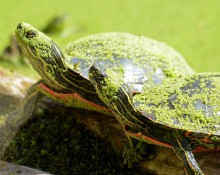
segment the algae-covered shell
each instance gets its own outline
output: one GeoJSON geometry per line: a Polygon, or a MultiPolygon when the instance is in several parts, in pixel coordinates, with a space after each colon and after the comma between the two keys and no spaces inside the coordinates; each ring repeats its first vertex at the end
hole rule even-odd
{"type": "Polygon", "coordinates": [[[176,77],[180,75],[185,75],[193,73],[192,69],[187,64],[181,55],[175,50],[164,43],[158,42],[158,41],[141,36],[124,33],[105,33],[93,35],[80,39],[68,44],[64,49],[65,63],[69,68],[78,72],[84,77],[88,79],[88,72],[90,67],[94,64],[102,67],[102,71],[113,71],[118,73],[119,78],[122,78],[125,83],[129,84],[134,93],[144,91],[144,87],[151,87],[157,84],[161,84],[163,79],[167,77],[176,77]]]}
{"type": "Polygon", "coordinates": [[[135,108],[142,112],[144,115],[148,113],[148,118],[154,122],[174,128],[192,132],[197,133],[211,134],[212,136],[216,135],[220,136],[220,74],[208,73],[200,73],[177,78],[173,79],[167,79],[163,81],[163,86],[158,86],[148,91],[141,94],[134,95],[133,101],[135,108]]]}

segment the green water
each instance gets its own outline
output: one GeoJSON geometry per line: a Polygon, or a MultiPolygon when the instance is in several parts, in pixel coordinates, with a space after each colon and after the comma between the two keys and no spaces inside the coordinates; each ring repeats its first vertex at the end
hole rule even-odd
{"type": "MultiPolygon", "coordinates": [[[[69,41],[91,34],[113,31],[122,31],[137,34],[142,34],[148,37],[156,39],[167,43],[180,52],[186,59],[192,68],[197,72],[212,71],[220,71],[220,51],[219,47],[220,43],[220,26],[218,18],[220,15],[219,7],[220,1],[216,0],[178,0],[119,0],[71,0],[21,0],[17,1],[11,0],[1,0],[0,11],[1,9],[0,38],[0,52],[5,48],[9,41],[9,36],[13,33],[16,26],[20,21],[24,21],[30,23],[38,28],[42,28],[56,15],[64,13],[68,14],[68,20],[66,29],[62,35],[58,36],[52,36],[55,42],[61,46],[69,41]]],[[[22,69],[22,66],[16,66],[9,64],[3,67],[10,69],[22,69]]]]}

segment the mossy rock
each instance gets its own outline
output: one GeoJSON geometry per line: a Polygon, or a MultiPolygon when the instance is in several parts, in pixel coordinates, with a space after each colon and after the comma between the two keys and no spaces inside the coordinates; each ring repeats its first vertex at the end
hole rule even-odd
{"type": "Polygon", "coordinates": [[[95,121],[90,121],[89,127],[90,125],[94,127],[92,132],[91,128],[87,128],[83,124],[86,120],[89,124],[89,118],[100,118],[102,120],[107,117],[109,120],[116,119],[94,112],[68,107],[44,97],[39,102],[35,113],[22,127],[4,153],[3,160],[16,163],[35,168],[54,174],[70,175],[75,174],[138,174],[145,174],[149,175],[149,173],[140,168],[136,162],[132,168],[128,168],[127,165],[123,164],[123,146],[126,142],[124,140],[116,139],[114,135],[119,135],[122,139],[124,136],[122,129],[116,130],[111,128],[107,124],[103,125],[105,132],[99,131],[100,126],[96,127],[92,124],[95,121]],[[99,134],[103,132],[103,136],[99,134]],[[107,138],[105,134],[109,134],[107,138]],[[80,117],[83,120],[79,121],[80,117]]]}

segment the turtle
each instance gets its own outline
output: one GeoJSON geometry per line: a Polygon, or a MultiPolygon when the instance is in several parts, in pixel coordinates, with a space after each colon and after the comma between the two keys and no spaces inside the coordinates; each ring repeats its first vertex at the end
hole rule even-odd
{"type": "Polygon", "coordinates": [[[31,87],[26,96],[26,103],[27,105],[29,100],[41,94],[43,94],[51,98],[59,101],[67,105],[99,112],[110,115],[112,115],[111,111],[99,97],[93,85],[89,79],[89,68],[96,62],[100,62],[110,67],[114,66],[114,69],[120,72],[123,68],[126,72],[124,79],[130,86],[132,90],[132,93],[139,93],[144,90],[160,84],[164,78],[173,77],[183,74],[190,74],[195,73],[188,65],[183,57],[179,53],[169,46],[161,42],[141,36],[125,33],[111,32],[91,35],[75,41],[71,42],[64,47],[63,51],[53,42],[51,38],[44,34],[28,23],[22,22],[17,25],[15,32],[16,39],[21,49],[23,54],[42,79],[31,87]],[[149,86],[143,86],[144,81],[149,86]]]}
{"type": "Polygon", "coordinates": [[[202,171],[194,158],[193,151],[220,151],[220,73],[198,73],[187,75],[182,75],[178,77],[163,79],[162,85],[153,87],[137,94],[133,94],[130,87],[117,72],[110,68],[103,68],[103,65],[99,63],[94,63],[94,65],[90,67],[89,79],[94,85],[100,98],[112,110],[114,115],[122,124],[128,138],[134,138],[140,141],[167,147],[172,148],[178,157],[184,164],[184,172],[188,175],[203,175],[202,171]]]}

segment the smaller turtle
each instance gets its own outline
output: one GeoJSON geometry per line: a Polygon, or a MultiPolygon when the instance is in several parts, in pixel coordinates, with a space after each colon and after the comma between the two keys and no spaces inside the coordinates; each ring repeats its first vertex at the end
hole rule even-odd
{"type": "Polygon", "coordinates": [[[187,64],[180,54],[170,47],[163,43],[141,36],[124,33],[106,33],[89,36],[75,41],[65,46],[63,52],[61,50],[50,38],[29,24],[25,23],[19,23],[15,31],[15,36],[23,54],[42,79],[31,88],[26,99],[27,102],[41,93],[56,100],[58,100],[67,105],[99,112],[112,115],[111,111],[99,97],[93,85],[88,78],[89,76],[89,69],[95,62],[99,62],[104,66],[110,67],[115,70],[119,74],[123,74],[124,81],[129,85],[132,90],[132,93],[138,93],[147,88],[150,88],[161,83],[164,78],[175,77],[182,74],[190,74],[194,72],[192,70],[187,64]]]}
{"type": "Polygon", "coordinates": [[[94,85],[101,99],[113,112],[116,118],[121,122],[124,127],[126,135],[149,143],[172,148],[174,151],[184,164],[184,170],[186,175],[204,175],[197,163],[192,152],[193,151],[216,150],[220,150],[220,74],[216,73],[196,74],[163,80],[163,85],[152,88],[142,93],[132,95],[130,88],[116,72],[107,70],[98,64],[94,64],[90,69],[90,80],[94,85]]]}

